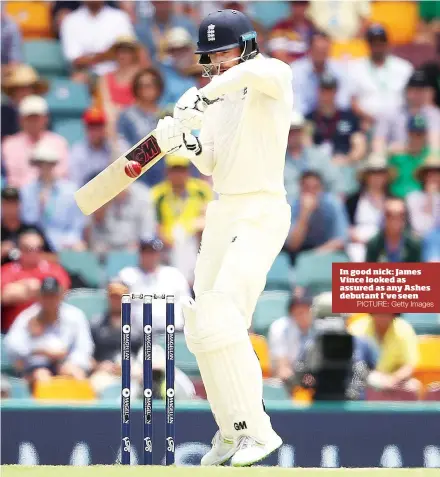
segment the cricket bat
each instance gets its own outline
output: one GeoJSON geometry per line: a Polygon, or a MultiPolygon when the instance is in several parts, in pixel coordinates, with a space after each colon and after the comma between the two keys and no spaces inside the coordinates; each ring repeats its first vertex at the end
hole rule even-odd
{"type": "Polygon", "coordinates": [[[154,135],[154,130],[150,134],[145,137],[111,164],[94,178],[78,190],[75,194],[75,199],[78,206],[85,215],[89,215],[107,203],[130,185],[134,181],[158,162],[165,154],[161,150],[154,135]],[[127,162],[133,160],[139,162],[142,167],[142,172],[137,178],[131,178],[125,174],[124,168],[127,162]]]}

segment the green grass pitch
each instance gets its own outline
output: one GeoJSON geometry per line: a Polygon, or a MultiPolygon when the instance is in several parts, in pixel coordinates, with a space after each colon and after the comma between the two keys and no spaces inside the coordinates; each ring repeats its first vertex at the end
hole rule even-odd
{"type": "Polygon", "coordinates": [[[209,468],[193,467],[167,467],[155,466],[147,469],[143,466],[94,466],[84,467],[62,466],[15,466],[2,466],[2,477],[122,477],[145,477],[148,473],[148,477],[258,477],[262,476],[279,477],[440,477],[440,469],[308,469],[294,468],[290,469],[273,467],[237,468],[227,467],[213,467],[209,468]]]}

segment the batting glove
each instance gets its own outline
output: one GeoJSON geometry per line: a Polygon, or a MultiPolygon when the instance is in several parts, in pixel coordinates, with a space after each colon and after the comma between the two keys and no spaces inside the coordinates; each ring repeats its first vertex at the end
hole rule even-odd
{"type": "Polygon", "coordinates": [[[176,103],[173,114],[175,118],[181,121],[182,125],[186,130],[188,132],[192,130],[199,130],[202,125],[203,116],[206,109],[212,102],[205,98],[202,94],[196,87],[192,87],[184,93],[176,103]]]}
{"type": "Polygon", "coordinates": [[[199,139],[195,136],[189,133],[183,133],[183,144],[180,149],[178,153],[183,153],[184,156],[190,158],[200,155],[202,151],[202,147],[199,139]]]}
{"type": "Polygon", "coordinates": [[[158,124],[155,130],[155,136],[161,150],[166,153],[171,153],[175,152],[182,146],[183,142],[183,130],[182,125],[179,121],[175,119],[170,116],[166,116],[165,118],[159,120],[158,124]]]}

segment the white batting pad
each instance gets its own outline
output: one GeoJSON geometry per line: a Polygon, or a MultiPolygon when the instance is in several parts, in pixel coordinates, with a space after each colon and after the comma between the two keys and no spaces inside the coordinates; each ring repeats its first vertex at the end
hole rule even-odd
{"type": "Polygon", "coordinates": [[[262,392],[263,384],[261,368],[257,357],[253,349],[248,335],[244,318],[225,293],[207,292],[198,297],[195,308],[197,313],[185,314],[185,332],[188,348],[195,354],[211,407],[223,437],[234,438],[244,435],[249,435],[264,443],[273,432],[269,417],[264,410],[262,402],[262,392]]]}

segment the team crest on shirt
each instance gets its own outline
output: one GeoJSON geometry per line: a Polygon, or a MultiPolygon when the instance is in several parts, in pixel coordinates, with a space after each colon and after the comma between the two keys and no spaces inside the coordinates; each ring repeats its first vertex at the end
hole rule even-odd
{"type": "Polygon", "coordinates": [[[207,28],[207,37],[208,41],[215,41],[215,26],[214,24],[210,24],[207,28]]]}
{"type": "Polygon", "coordinates": [[[340,120],[337,124],[337,130],[338,130],[340,134],[342,134],[346,135],[351,133],[352,128],[350,122],[349,122],[345,120],[340,120]]]}

